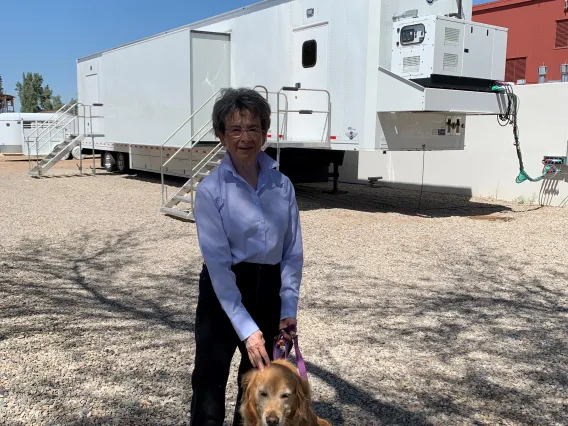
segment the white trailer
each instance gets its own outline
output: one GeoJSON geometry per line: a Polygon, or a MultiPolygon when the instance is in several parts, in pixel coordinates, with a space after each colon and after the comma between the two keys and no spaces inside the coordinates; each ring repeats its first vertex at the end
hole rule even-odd
{"type": "Polygon", "coordinates": [[[187,177],[189,181],[174,197],[162,196],[162,209],[165,213],[192,219],[193,188],[217,165],[224,151],[211,131],[211,110],[218,91],[226,87],[254,87],[268,98],[274,113],[265,151],[279,160],[280,170],[296,182],[328,181],[330,165],[340,166],[346,151],[427,150],[463,150],[468,115],[501,114],[506,110],[507,98],[491,88],[504,78],[507,37],[507,29],[471,22],[472,0],[267,0],[227,13],[82,58],[77,60],[78,102],[90,106],[92,127],[82,129],[82,133],[93,136],[95,149],[101,152],[102,165],[109,170],[144,170],[187,177]]]}
{"type": "MultiPolygon", "coordinates": [[[[55,147],[58,144],[64,140],[65,136],[63,131],[56,132],[56,129],[48,128],[53,119],[54,114],[50,113],[28,113],[11,112],[0,114],[0,154],[28,155],[29,156],[43,156],[49,154],[55,147]],[[38,138],[38,134],[43,136],[38,138]]],[[[67,159],[70,154],[63,158],[67,159]]]]}

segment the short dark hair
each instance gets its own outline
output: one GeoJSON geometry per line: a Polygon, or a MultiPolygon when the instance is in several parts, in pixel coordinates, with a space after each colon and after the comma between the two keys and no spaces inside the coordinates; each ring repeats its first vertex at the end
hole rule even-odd
{"type": "Polygon", "coordinates": [[[261,94],[254,90],[246,88],[229,88],[221,90],[221,95],[216,101],[213,108],[212,117],[212,122],[214,133],[218,136],[224,133],[226,129],[225,124],[225,120],[236,111],[247,110],[252,116],[260,119],[262,130],[266,132],[269,128],[271,123],[271,109],[269,103],[261,94]]]}

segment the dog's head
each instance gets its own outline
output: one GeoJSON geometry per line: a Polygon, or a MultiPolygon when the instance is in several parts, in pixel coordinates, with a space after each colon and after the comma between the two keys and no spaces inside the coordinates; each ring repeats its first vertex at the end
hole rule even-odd
{"type": "Polygon", "coordinates": [[[241,413],[245,421],[245,425],[282,426],[286,424],[286,420],[305,418],[309,411],[311,396],[308,382],[300,377],[292,364],[284,360],[275,360],[262,373],[257,369],[252,370],[244,375],[242,383],[243,391],[243,398],[241,406],[241,413]]]}

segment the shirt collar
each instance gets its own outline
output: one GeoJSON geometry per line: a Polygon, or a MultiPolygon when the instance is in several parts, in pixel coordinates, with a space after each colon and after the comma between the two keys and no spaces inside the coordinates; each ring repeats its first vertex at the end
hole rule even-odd
{"type": "MultiPolygon", "coordinates": [[[[257,159],[260,169],[261,174],[265,173],[267,170],[276,168],[278,164],[275,160],[263,151],[260,151],[257,157],[257,159]]],[[[226,171],[230,172],[235,176],[239,176],[235,169],[232,162],[231,157],[229,152],[227,151],[219,167],[220,168],[226,171]]]]}

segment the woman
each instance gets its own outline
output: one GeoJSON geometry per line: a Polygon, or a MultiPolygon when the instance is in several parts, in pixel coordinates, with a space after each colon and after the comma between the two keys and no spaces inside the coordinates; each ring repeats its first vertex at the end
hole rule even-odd
{"type": "MultiPolygon", "coordinates": [[[[225,414],[225,391],[233,355],[237,347],[242,354],[238,374],[238,392],[233,424],[241,425],[241,418],[238,412],[242,395],[241,376],[251,368],[263,369],[272,359],[272,346],[280,331],[296,323],[299,293],[303,264],[303,249],[298,207],[293,186],[288,178],[275,169],[277,163],[261,149],[265,142],[271,119],[271,111],[268,103],[257,91],[246,89],[227,89],[216,102],[213,109],[213,129],[227,151],[221,164],[199,184],[196,191],[194,213],[199,244],[204,260],[204,264],[200,277],[195,326],[196,350],[194,371],[192,377],[191,425],[223,425],[225,414]]],[[[284,332],[283,338],[291,342],[291,336],[284,332]]]]}

